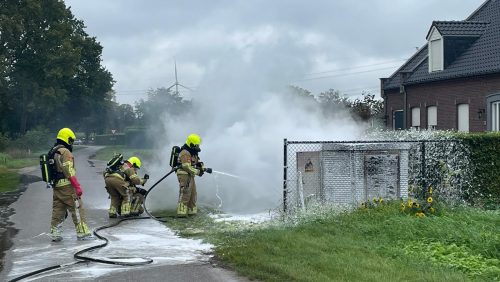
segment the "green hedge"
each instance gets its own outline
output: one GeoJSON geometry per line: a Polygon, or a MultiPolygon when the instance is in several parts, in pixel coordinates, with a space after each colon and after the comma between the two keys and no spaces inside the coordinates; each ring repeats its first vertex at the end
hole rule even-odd
{"type": "Polygon", "coordinates": [[[152,138],[150,138],[148,134],[146,129],[142,128],[129,128],[125,130],[125,133],[110,134],[102,135],[95,135],[95,145],[123,145],[129,148],[152,148],[153,146],[152,138]]]}
{"type": "Polygon", "coordinates": [[[489,133],[479,133],[457,134],[457,138],[463,141],[463,143],[469,150],[469,155],[471,172],[471,184],[468,190],[464,191],[464,199],[471,204],[487,207],[496,208],[500,207],[500,132],[489,133]]]}
{"type": "Polygon", "coordinates": [[[126,145],[130,148],[152,148],[153,146],[152,138],[150,138],[146,129],[142,128],[128,128],[125,133],[126,137],[126,145]]]}
{"type": "Polygon", "coordinates": [[[94,141],[95,145],[126,145],[126,138],[125,134],[119,133],[121,134],[110,134],[100,135],[96,135],[94,141]]]}

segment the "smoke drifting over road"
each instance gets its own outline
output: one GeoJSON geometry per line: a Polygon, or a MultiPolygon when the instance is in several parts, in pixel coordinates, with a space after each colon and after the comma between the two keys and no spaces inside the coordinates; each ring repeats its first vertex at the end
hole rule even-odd
{"type": "MultiPolygon", "coordinates": [[[[200,156],[207,167],[211,167],[215,170],[238,176],[237,178],[221,174],[204,175],[201,179],[197,177],[198,204],[218,207],[227,212],[255,212],[278,208],[282,202],[283,154],[283,139],[296,140],[352,140],[361,134],[362,128],[346,115],[336,120],[327,120],[311,103],[290,92],[287,85],[307,67],[303,61],[295,56],[302,47],[298,44],[292,44],[290,40],[283,39],[264,44],[258,42],[227,50],[225,57],[214,61],[207,69],[203,80],[192,94],[195,107],[193,111],[180,117],[163,116],[163,120],[168,140],[158,140],[162,162],[154,167],[161,167],[162,171],[155,171],[157,176],[167,172],[171,146],[182,145],[189,133],[197,133],[203,138],[200,156]]],[[[156,191],[157,195],[148,200],[153,208],[162,207],[174,208],[177,199],[178,191],[176,177],[170,177],[156,191]]]]}

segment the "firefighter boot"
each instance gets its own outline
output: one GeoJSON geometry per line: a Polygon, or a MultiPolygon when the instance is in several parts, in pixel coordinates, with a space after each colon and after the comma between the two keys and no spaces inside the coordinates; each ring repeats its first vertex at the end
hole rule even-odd
{"type": "Polygon", "coordinates": [[[177,216],[180,217],[186,217],[187,215],[187,209],[188,209],[186,205],[184,203],[180,202],[179,204],[178,202],[177,209],[177,216]]]}
{"type": "Polygon", "coordinates": [[[134,197],[133,202],[132,200],[130,214],[132,216],[139,216],[143,211],[141,198],[139,197],[134,197]]]}
{"type": "Polygon", "coordinates": [[[197,213],[197,207],[195,206],[191,207],[193,208],[188,208],[188,215],[196,215],[197,213]]]}
{"type": "Polygon", "coordinates": [[[109,217],[110,218],[116,218],[117,216],[117,209],[112,205],[111,205],[108,211],[109,217]]]}
{"type": "Polygon", "coordinates": [[[53,242],[58,242],[63,240],[62,235],[61,226],[51,226],[50,235],[51,238],[53,242]]]}
{"type": "Polygon", "coordinates": [[[129,217],[130,216],[131,208],[131,203],[129,202],[124,202],[126,203],[122,203],[121,210],[121,216],[125,217],[129,217]]]}
{"type": "Polygon", "coordinates": [[[77,240],[93,240],[95,239],[92,235],[89,228],[86,223],[82,222],[81,222],[77,225],[76,226],[77,240]]]}

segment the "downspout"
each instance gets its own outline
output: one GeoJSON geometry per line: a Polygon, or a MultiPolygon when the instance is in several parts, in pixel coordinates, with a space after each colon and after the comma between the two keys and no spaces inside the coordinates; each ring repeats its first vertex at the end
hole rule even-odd
{"type": "Polygon", "coordinates": [[[387,106],[387,98],[385,94],[384,87],[385,89],[385,83],[387,79],[388,78],[380,78],[380,90],[381,96],[383,100],[384,114],[383,118],[384,122],[385,128],[388,128],[389,118],[387,106]]]}
{"type": "Polygon", "coordinates": [[[404,95],[403,96],[403,122],[404,128],[402,128],[406,130],[408,128],[407,119],[407,112],[408,114],[407,107],[408,103],[407,102],[407,92],[404,84],[405,84],[407,78],[410,72],[405,71],[401,71],[400,74],[401,81],[400,88],[400,94],[404,95]]]}

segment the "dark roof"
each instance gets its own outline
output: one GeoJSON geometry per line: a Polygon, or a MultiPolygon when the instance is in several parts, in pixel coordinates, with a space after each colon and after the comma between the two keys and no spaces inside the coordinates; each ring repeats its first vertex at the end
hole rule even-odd
{"type": "Polygon", "coordinates": [[[404,84],[406,85],[464,77],[495,73],[500,73],[500,0],[487,0],[472,14],[464,21],[435,21],[433,23],[443,36],[478,36],[477,40],[443,70],[443,71],[428,73],[427,44],[421,48],[404,64],[392,75],[385,80],[384,87],[385,90],[399,88],[401,81],[401,73],[406,72],[407,78],[404,84]]]}
{"type": "Polygon", "coordinates": [[[482,35],[489,23],[489,22],[462,21],[461,21],[434,21],[431,27],[427,36],[427,39],[432,29],[432,27],[436,27],[442,36],[478,36],[482,35]]]}

